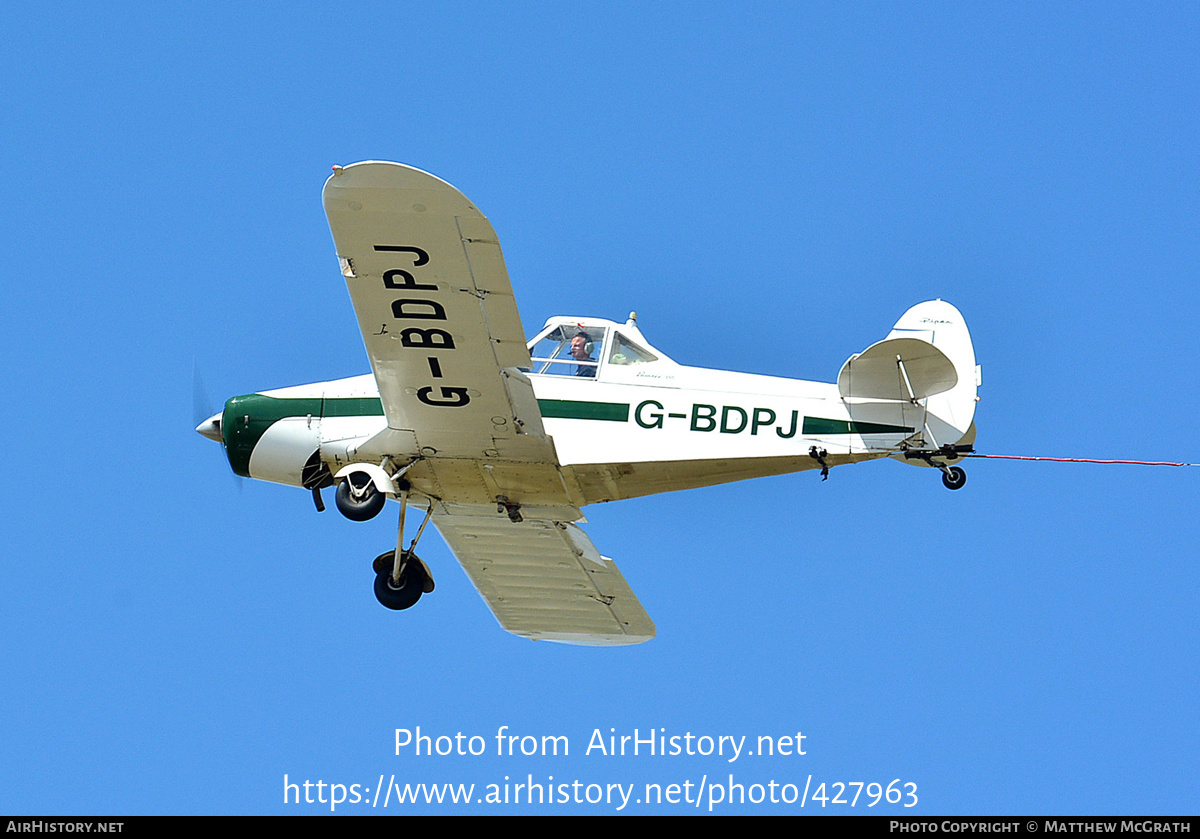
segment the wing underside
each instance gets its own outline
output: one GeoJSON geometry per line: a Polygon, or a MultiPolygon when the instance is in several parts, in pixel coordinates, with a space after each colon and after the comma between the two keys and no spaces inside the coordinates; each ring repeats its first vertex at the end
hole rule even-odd
{"type": "Polygon", "coordinates": [[[527,519],[518,523],[488,515],[449,515],[439,512],[432,520],[504,630],[523,637],[580,645],[610,646],[642,643],[656,636],[655,626],[612,559],[602,557],[583,530],[573,524],[542,519],[527,519]]]}
{"type": "Polygon", "coordinates": [[[357,448],[358,458],[416,458],[407,477],[415,491],[437,500],[433,521],[503,628],[522,637],[585,645],[627,645],[654,638],[655,627],[613,561],[601,556],[583,531],[570,522],[582,518],[579,499],[572,498],[527,375],[531,362],[497,237],[487,219],[453,186],[427,173],[396,163],[372,161],[335,168],[324,189],[324,203],[340,262],[378,388],[388,428],[357,448]],[[501,501],[523,511],[517,523],[496,509],[501,501]]]}
{"type": "Polygon", "coordinates": [[[383,410],[396,439],[415,439],[415,447],[449,457],[556,462],[528,382],[519,370],[532,364],[496,234],[487,219],[453,186],[425,172],[395,163],[371,161],[337,168],[324,188],[324,204],[342,269],[379,390],[383,410]]]}

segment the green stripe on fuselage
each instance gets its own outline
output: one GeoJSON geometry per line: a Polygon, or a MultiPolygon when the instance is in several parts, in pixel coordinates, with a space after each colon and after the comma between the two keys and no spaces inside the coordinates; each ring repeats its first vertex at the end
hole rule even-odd
{"type": "Polygon", "coordinates": [[[806,436],[813,436],[847,434],[912,434],[914,429],[901,426],[862,422],[827,419],[805,416],[802,433],[806,436]]]}
{"type": "Polygon", "coordinates": [[[563,418],[627,422],[629,417],[630,407],[629,403],[608,403],[604,402],[540,399],[538,403],[543,418],[563,418]]]}
{"type": "Polygon", "coordinates": [[[384,415],[381,399],[377,397],[364,397],[350,398],[322,399],[323,405],[321,416],[325,417],[380,416],[384,415]]]}

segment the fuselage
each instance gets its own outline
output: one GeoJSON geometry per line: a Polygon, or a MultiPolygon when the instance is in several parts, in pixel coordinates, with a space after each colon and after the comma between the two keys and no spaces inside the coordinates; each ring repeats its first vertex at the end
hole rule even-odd
{"type": "MultiPolygon", "coordinates": [[[[532,342],[534,368],[524,371],[532,384],[546,432],[552,438],[568,493],[580,505],[886,457],[917,430],[909,423],[872,422],[860,404],[852,416],[836,385],[679,365],[648,345],[634,323],[554,318],[532,342]],[[598,337],[587,361],[537,350],[549,330],[566,323],[598,337]]],[[[400,434],[380,435],[389,428],[373,374],[237,396],[228,401],[221,418],[221,433],[232,469],[240,475],[300,487],[325,486],[340,469],[354,462],[379,462],[384,455],[399,463],[422,460],[423,453],[415,441],[410,452],[395,450],[400,434]],[[388,450],[372,449],[382,436],[389,440],[388,450]]],[[[438,497],[432,474],[423,476],[419,463],[406,475],[416,490],[438,497]]]]}

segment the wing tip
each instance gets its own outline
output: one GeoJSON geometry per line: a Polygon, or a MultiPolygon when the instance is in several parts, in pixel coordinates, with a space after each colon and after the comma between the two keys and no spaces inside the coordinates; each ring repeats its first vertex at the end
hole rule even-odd
{"type": "Polygon", "coordinates": [[[519,631],[507,630],[512,634],[533,641],[542,641],[573,646],[602,647],[625,646],[633,646],[645,643],[655,638],[657,634],[655,627],[651,626],[648,631],[644,629],[637,634],[580,633],[556,632],[519,631]]]}
{"type": "Polygon", "coordinates": [[[339,164],[331,165],[332,173],[327,180],[326,185],[337,179],[339,187],[382,188],[428,188],[443,185],[459,192],[455,187],[436,175],[416,167],[395,161],[373,160],[366,160],[343,165],[339,164]]]}

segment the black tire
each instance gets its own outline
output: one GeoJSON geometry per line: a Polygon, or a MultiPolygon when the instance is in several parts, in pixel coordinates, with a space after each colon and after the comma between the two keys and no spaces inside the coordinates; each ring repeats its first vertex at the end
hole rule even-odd
{"type": "Polygon", "coordinates": [[[960,489],[965,485],[967,478],[965,471],[961,468],[956,466],[951,466],[947,472],[943,472],[942,479],[944,486],[949,489],[954,490],[960,489]]]}
{"type": "MultiPolygon", "coordinates": [[[[426,580],[423,566],[419,561],[413,560],[406,563],[398,586],[394,586],[391,579],[392,571],[392,563],[386,563],[386,567],[376,575],[374,587],[375,594],[380,603],[388,609],[403,610],[411,607],[419,600],[423,592],[426,580]]],[[[382,555],[377,562],[383,559],[382,555]]]]}
{"type": "Polygon", "coordinates": [[[363,473],[353,473],[345,480],[339,482],[336,493],[336,507],[347,519],[360,522],[370,520],[381,512],[386,502],[386,495],[378,491],[369,477],[363,473]],[[360,499],[355,499],[351,491],[351,480],[355,486],[366,491],[360,499]]]}

